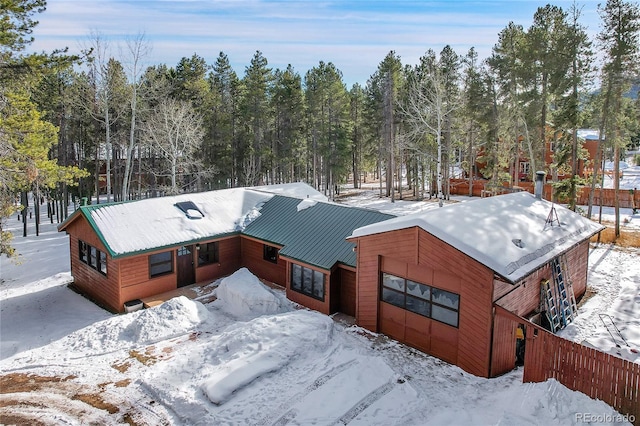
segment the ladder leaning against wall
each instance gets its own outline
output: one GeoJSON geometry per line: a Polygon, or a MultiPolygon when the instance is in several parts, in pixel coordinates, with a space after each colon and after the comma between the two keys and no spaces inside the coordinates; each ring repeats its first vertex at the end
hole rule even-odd
{"type": "Polygon", "coordinates": [[[553,259],[551,264],[552,268],[554,283],[557,290],[557,304],[560,316],[561,325],[561,329],[573,321],[577,310],[577,306],[572,284],[571,280],[569,276],[567,263],[565,254],[553,259]]]}
{"type": "Polygon", "coordinates": [[[551,262],[553,284],[547,280],[543,280],[541,284],[541,300],[552,332],[555,332],[566,327],[574,319],[577,309],[576,301],[573,289],[572,283],[569,277],[566,256],[562,255],[553,259],[551,262]]]}

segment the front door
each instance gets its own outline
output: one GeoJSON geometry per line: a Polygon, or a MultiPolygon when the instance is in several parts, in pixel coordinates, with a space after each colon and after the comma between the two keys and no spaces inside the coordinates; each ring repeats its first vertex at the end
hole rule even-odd
{"type": "Polygon", "coordinates": [[[177,286],[181,287],[195,283],[194,255],[193,257],[193,245],[189,245],[187,246],[183,246],[177,249],[177,286]]]}

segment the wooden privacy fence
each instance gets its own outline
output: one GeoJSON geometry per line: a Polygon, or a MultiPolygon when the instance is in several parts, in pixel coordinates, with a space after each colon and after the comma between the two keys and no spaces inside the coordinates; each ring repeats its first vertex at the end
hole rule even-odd
{"type": "MultiPolygon", "coordinates": [[[[495,315],[503,320],[511,318],[514,328],[519,324],[524,324],[526,337],[523,382],[543,382],[551,378],[556,380],[568,388],[585,394],[592,398],[602,400],[619,412],[628,416],[634,425],[640,426],[640,365],[560,337],[503,308],[495,305],[495,315]]],[[[599,413],[588,413],[594,415],[599,413]]]]}
{"type": "MultiPolygon", "coordinates": [[[[473,196],[481,197],[488,195],[496,195],[520,190],[534,193],[534,182],[520,182],[512,188],[508,188],[506,184],[503,186],[491,186],[488,180],[476,180],[472,181],[472,192],[473,196]]],[[[622,208],[633,208],[640,209],[640,187],[632,191],[628,189],[620,189],[618,193],[619,206],[622,208]]],[[[615,199],[615,192],[613,188],[594,189],[593,206],[599,206],[602,199],[602,206],[614,207],[615,199]]],[[[450,193],[453,195],[469,195],[469,182],[465,179],[450,179],[450,193]]],[[[576,201],[578,205],[588,205],[590,187],[585,187],[579,188],[576,201]]],[[[551,200],[552,192],[552,187],[550,183],[546,183],[544,189],[543,197],[548,200],[551,200]]],[[[556,202],[566,202],[566,200],[556,200],[556,202]]]]}

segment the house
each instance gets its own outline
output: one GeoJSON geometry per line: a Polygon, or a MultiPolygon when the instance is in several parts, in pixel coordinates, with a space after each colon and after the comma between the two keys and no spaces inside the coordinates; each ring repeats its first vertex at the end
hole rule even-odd
{"type": "Polygon", "coordinates": [[[348,239],[356,244],[357,257],[356,270],[356,323],[369,330],[382,333],[460,367],[466,371],[479,376],[492,377],[514,369],[516,342],[511,330],[506,333],[498,333],[494,321],[494,306],[499,306],[525,318],[537,311],[541,304],[541,283],[553,279],[552,264],[559,259],[563,259],[563,274],[571,280],[576,298],[586,291],[589,238],[602,228],[578,214],[527,192],[519,192],[465,202],[368,225],[355,230],[348,239]]]}
{"type": "MultiPolygon", "coordinates": [[[[560,266],[577,299],[586,291],[589,238],[603,228],[576,213],[525,191],[470,201],[401,217],[332,203],[296,192],[291,198],[291,188],[230,189],[120,203],[81,207],[58,228],[70,235],[71,267],[75,287],[110,310],[121,312],[126,302],[169,291],[191,283],[213,280],[245,267],[261,278],[283,286],[289,299],[325,314],[342,312],[355,317],[358,325],[401,341],[482,377],[493,377],[514,368],[516,343],[511,334],[496,325],[495,307],[501,307],[523,318],[541,312],[541,283],[553,281],[556,264],[560,266]]],[[[536,194],[543,187],[540,180],[536,194]]]]}
{"type": "MultiPolygon", "coordinates": [[[[579,149],[583,149],[585,158],[578,160],[577,172],[580,177],[587,177],[592,174],[594,169],[598,171],[601,166],[598,164],[594,164],[600,144],[599,139],[599,131],[591,129],[578,129],[577,133],[579,149]]],[[[519,154],[517,159],[512,159],[509,166],[511,178],[515,186],[518,182],[532,182],[532,175],[531,163],[528,151],[525,146],[525,138],[521,135],[518,139],[519,154]]],[[[545,142],[544,155],[544,165],[537,166],[549,171],[555,160],[556,150],[558,145],[556,140],[552,138],[548,138],[545,142]]],[[[475,163],[475,169],[474,177],[481,179],[489,179],[491,176],[484,176],[481,171],[486,167],[487,163],[485,157],[485,150],[483,146],[480,150],[477,157],[479,158],[475,163]]],[[[570,174],[567,169],[558,171],[560,179],[568,178],[570,174]]],[[[547,127],[547,132],[551,133],[552,129],[547,127]]],[[[571,164],[572,160],[570,158],[567,164],[571,164]]]]}
{"type": "Polygon", "coordinates": [[[289,299],[327,314],[339,311],[355,315],[355,255],[352,244],[345,239],[356,228],[394,217],[374,211],[349,207],[326,202],[326,197],[304,184],[289,184],[276,186],[250,188],[237,188],[117,203],[80,206],[58,229],[70,235],[71,270],[75,288],[108,309],[122,313],[127,302],[152,296],[194,283],[211,280],[228,275],[245,266],[259,277],[285,287],[289,299]]]}

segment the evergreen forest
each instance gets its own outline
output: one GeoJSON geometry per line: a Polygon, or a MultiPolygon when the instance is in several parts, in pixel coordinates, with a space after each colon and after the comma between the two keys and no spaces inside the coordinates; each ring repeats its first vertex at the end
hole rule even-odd
{"type": "Polygon", "coordinates": [[[417,64],[407,64],[392,50],[381,60],[366,82],[346,86],[340,69],[319,57],[317,65],[308,70],[274,69],[259,50],[239,75],[224,52],[208,60],[196,54],[184,57],[176,64],[146,64],[151,45],[144,34],[133,34],[117,46],[98,32],[89,34],[81,55],[70,55],[64,47],[52,52],[27,53],[38,17],[46,13],[46,0],[8,0],[0,2],[0,210],[2,238],[1,254],[12,255],[11,236],[5,229],[6,219],[21,211],[26,225],[27,208],[39,209],[40,203],[29,206],[29,193],[47,207],[52,221],[67,218],[70,203],[128,200],[225,188],[304,181],[333,199],[345,183],[357,188],[368,182],[377,182],[381,197],[448,198],[450,178],[482,179],[502,185],[517,185],[520,171],[515,170],[519,155],[529,158],[528,178],[533,181],[536,170],[544,170],[553,181],[559,174],[572,176],[555,184],[556,192],[574,208],[577,189],[599,183],[581,178],[576,169],[579,160],[587,158],[577,134],[578,129],[596,129],[601,136],[596,164],[608,159],[616,164],[640,144],[640,6],[636,1],[608,0],[599,6],[602,30],[591,40],[581,23],[581,6],[576,2],[565,9],[552,5],[539,6],[528,28],[506,21],[488,58],[480,58],[474,48],[458,53],[448,45],[438,52],[428,46],[417,64]],[[553,162],[545,161],[545,143],[554,142],[553,162]]]}

